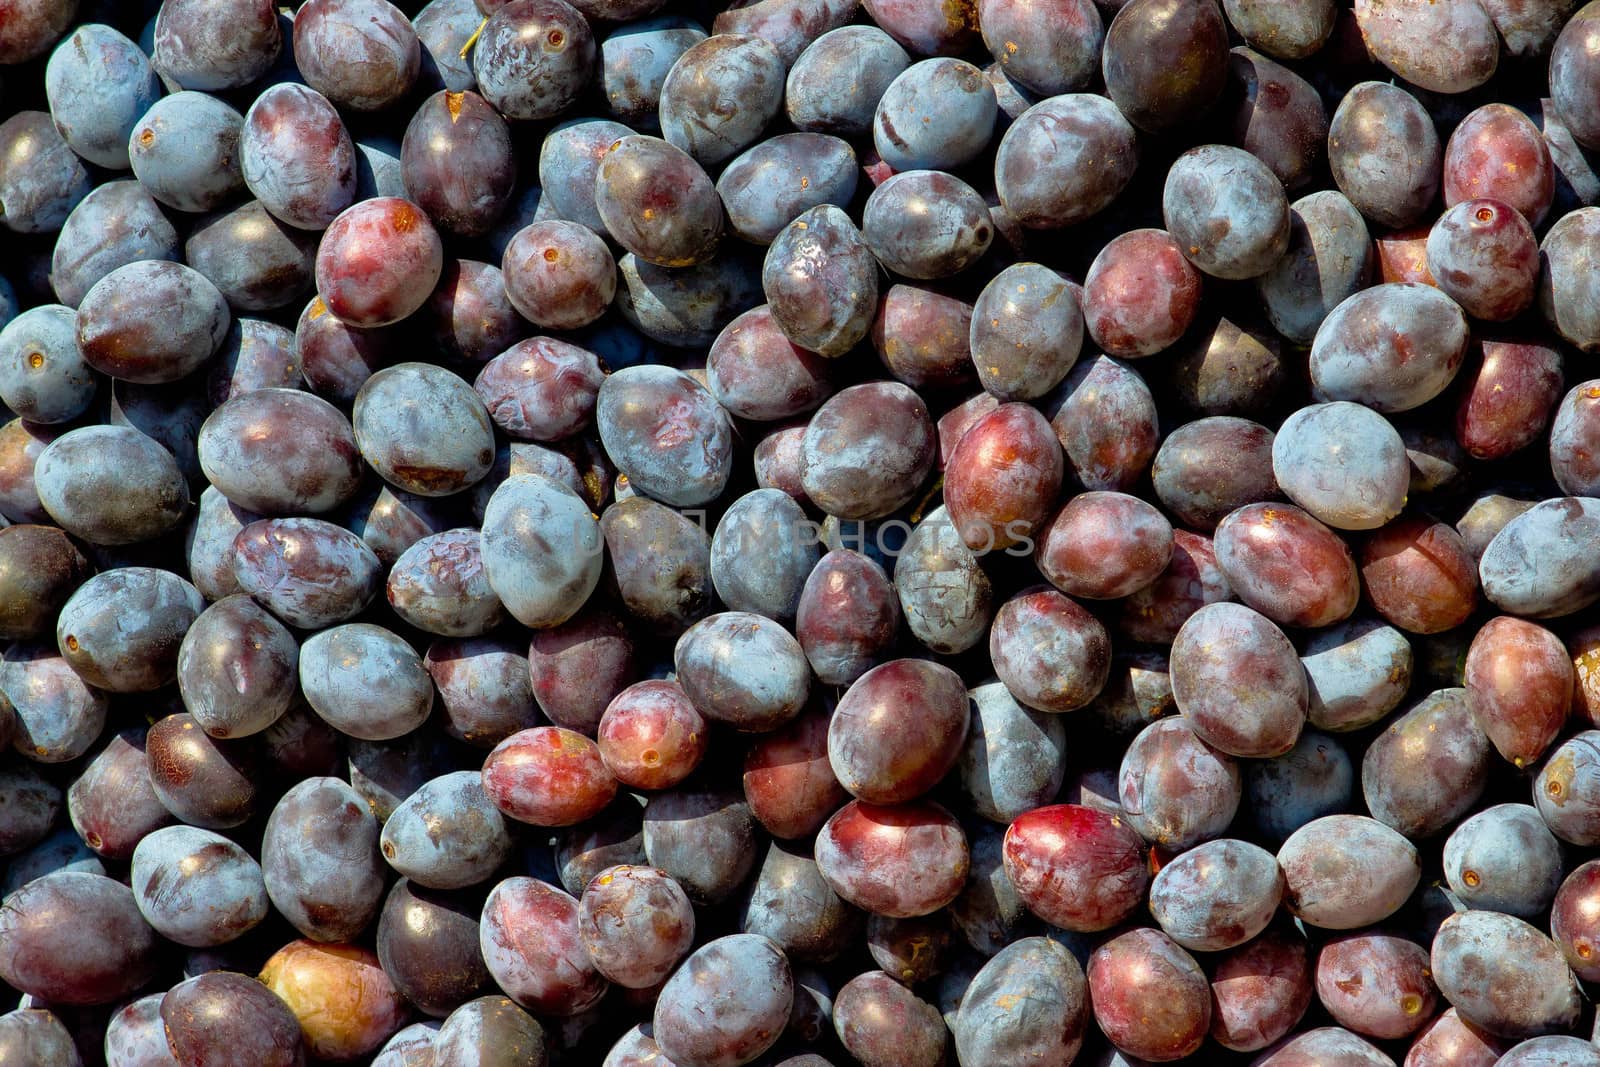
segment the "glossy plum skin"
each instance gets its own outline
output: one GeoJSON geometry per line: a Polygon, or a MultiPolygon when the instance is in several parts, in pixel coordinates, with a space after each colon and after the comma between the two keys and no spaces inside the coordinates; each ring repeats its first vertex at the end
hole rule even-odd
{"type": "Polygon", "coordinates": [[[1354,929],[1380,921],[1398,910],[1418,884],[1421,874],[1417,851],[1402,835],[1372,819],[1355,815],[1329,815],[1306,824],[1288,838],[1277,855],[1285,880],[1284,902],[1291,912],[1308,925],[1335,930],[1354,929]]]}
{"type": "Polygon", "coordinates": [[[1048,421],[1031,405],[1014,403],[1002,405],[976,421],[961,437],[945,468],[945,507],[969,548],[982,552],[1004,549],[1030,538],[1042,527],[1060,491],[1065,465],[1062,450],[1048,421]]]}
{"type": "Polygon", "coordinates": [[[203,974],[179,983],[159,998],[159,1018],[174,1063],[201,1063],[233,1055],[247,1047],[264,1067],[294,1067],[305,1062],[305,1048],[300,1023],[287,1004],[253,977],[223,970],[203,974]]]}
{"type": "Polygon", "coordinates": [[[822,557],[807,576],[797,605],[794,632],[817,679],[827,685],[849,685],[877,663],[891,647],[898,629],[899,607],[894,588],[882,568],[868,556],[846,549],[837,549],[822,557]]]}
{"type": "Polygon", "coordinates": [[[715,614],[695,623],[675,644],[672,656],[678,679],[688,697],[707,718],[746,732],[762,732],[774,729],[793,719],[803,707],[810,691],[810,675],[802,647],[784,627],[767,617],[750,612],[734,611],[715,614]]]}
{"type": "Polygon", "coordinates": [[[1034,400],[1053,390],[1075,364],[1081,351],[1085,313],[1066,277],[1040,264],[1014,264],[992,278],[976,301],[968,340],[979,381],[987,392],[1004,402],[1034,400]]]}
{"type": "Polygon", "coordinates": [[[480,928],[480,945],[490,973],[500,987],[522,1006],[548,1015],[565,1016],[577,1014],[592,1006],[608,989],[608,981],[597,971],[580,934],[580,902],[559,889],[530,877],[511,877],[494,886],[485,902],[480,928]]]}
{"type": "Polygon", "coordinates": [[[411,89],[421,68],[421,46],[409,20],[398,8],[384,0],[317,0],[300,8],[294,19],[293,46],[296,65],[309,86],[337,105],[357,112],[380,111],[394,104],[411,89]]]}
{"type": "Polygon", "coordinates": [[[1148,386],[1133,368],[1103,355],[1087,360],[1080,360],[1049,400],[1045,410],[1065,451],[1070,472],[1087,490],[1124,491],[1132,488],[1155,456],[1159,442],[1156,404],[1148,386]]]}
{"type": "Polygon", "coordinates": [[[868,971],[850,980],[835,994],[833,1010],[835,1030],[846,1050],[865,1067],[888,1067],[892,1064],[907,1067],[933,1067],[945,1061],[945,1051],[950,1035],[937,1008],[882,971],[868,971]]]}
{"type": "Polygon", "coordinates": [[[288,624],[310,630],[352,619],[376,597],[381,588],[380,564],[370,548],[353,534],[322,519],[263,519],[243,527],[234,539],[234,574],[240,588],[288,624]]]}
{"type": "Polygon", "coordinates": [[[789,341],[768,308],[764,305],[741,314],[724,328],[708,352],[706,370],[707,386],[719,402],[735,417],[765,422],[777,421],[812,411],[834,390],[830,378],[833,372],[827,360],[789,341]]]}
{"type": "Polygon", "coordinates": [[[1576,390],[1567,395],[1566,402],[1557,410],[1562,384],[1561,363],[1555,350],[1544,345],[1485,340],[1482,344],[1482,361],[1463,380],[1463,388],[1456,416],[1456,437],[1472,457],[1485,460],[1500,459],[1532,444],[1554,417],[1551,452],[1553,474],[1561,481],[1571,460],[1554,441],[1567,442],[1574,413],[1583,409],[1585,403],[1576,390]]]}
{"type": "Polygon", "coordinates": [[[1051,520],[1038,539],[1035,559],[1043,576],[1066,594],[1094,600],[1116,599],[1136,592],[1153,582],[1172,560],[1172,527],[1153,505],[1125,493],[1093,491],[1073,496],[1051,520]]]}
{"type": "Polygon", "coordinates": [[[1458,1064],[1462,1067],[1475,1067],[1479,1064],[1492,1067],[1513,1044],[1510,1040],[1499,1038],[1468,1022],[1452,1007],[1421,1029],[1407,1057],[1407,1067],[1444,1067],[1458,1064]]]}
{"type": "Polygon", "coordinates": [[[1435,691],[1389,725],[1370,745],[1361,766],[1362,789],[1373,817],[1410,838],[1421,839],[1437,834],[1474,806],[1485,788],[1490,756],[1490,743],[1472,715],[1477,699],[1466,689],[1435,691]]]}
{"type": "Polygon", "coordinates": [[[618,787],[594,742],[580,734],[557,727],[538,727],[515,734],[498,744],[483,763],[483,787],[489,798],[504,814],[516,820],[542,826],[568,826],[588,820],[609,805],[618,787]]]}
{"type": "Polygon", "coordinates": [[[854,797],[873,805],[891,805],[908,801],[928,791],[954,766],[966,738],[970,719],[965,685],[953,670],[924,660],[895,660],[869,670],[852,684],[833,712],[828,735],[829,760],[836,778],[854,797]]]}
{"type": "Polygon", "coordinates": [[[575,329],[601,318],[616,291],[616,266],[609,250],[594,232],[574,222],[547,220],[533,223],[516,234],[506,248],[502,261],[505,294],[514,308],[535,325],[550,329],[575,329]]]}
{"type": "Polygon", "coordinates": [[[1188,3],[1177,0],[1132,0],[1120,7],[1107,29],[1101,66],[1110,98],[1134,126],[1151,133],[1166,132],[1198,117],[1216,101],[1225,86],[1228,57],[1227,25],[1216,3],[1188,3]]]}
{"type": "Polygon", "coordinates": [[[262,515],[306,515],[327,512],[348,501],[359,488],[362,470],[357,444],[348,419],[328,402],[297,389],[259,389],[226,402],[209,416],[199,435],[200,466],[207,479],[234,505],[262,515]]]}
{"type": "Polygon", "coordinates": [[[1505,203],[1536,227],[1544,220],[1552,202],[1555,175],[1548,148],[1532,120],[1516,109],[1504,104],[1491,104],[1478,108],[1466,116],[1451,135],[1444,153],[1442,191],[1447,208],[1472,199],[1491,198],[1505,203]]]}
{"type": "Polygon", "coordinates": [[[359,202],[334,218],[324,233],[316,258],[317,291],[331,313],[346,325],[368,329],[395,323],[421,308],[443,272],[443,250],[439,235],[421,208],[406,199],[383,197],[359,202]]]}
{"type": "Polygon", "coordinates": [[[295,1013],[309,1056],[327,1059],[353,1059],[376,1050],[405,1022],[410,1009],[381,967],[378,957],[370,950],[350,945],[321,945],[300,939],[284,946],[265,963],[259,980],[295,1013]]]}
{"type": "Polygon", "coordinates": [[[441,92],[429,97],[413,115],[402,142],[401,173],[408,195],[444,232],[464,236],[484,235],[499,219],[512,199],[517,173],[511,134],[506,121],[476,92],[457,93],[441,92]]]}
{"type": "Polygon", "coordinates": [[[1171,672],[1174,698],[1198,738],[1230,756],[1250,758],[1270,758],[1290,751],[1304,726],[1308,696],[1306,676],[1292,643],[1270,619],[1241,604],[1219,603],[1200,608],[1180,629],[1171,647],[1171,672]]]}
{"type": "Polygon", "coordinates": [[[1165,933],[1149,929],[1137,929],[1112,938],[1094,951],[1086,968],[1088,989],[1094,1018],[1111,1042],[1127,1054],[1157,1061],[1180,1059],[1199,1049],[1210,1030],[1212,1011],[1209,984],[1198,963],[1165,933]]]}
{"type": "Polygon", "coordinates": [[[1466,656],[1464,675],[1467,688],[1474,694],[1474,716],[1500,755],[1520,768],[1530,766],[1552,745],[1570,709],[1574,682],[1572,661],[1558,637],[1542,626],[1506,615],[1488,620],[1473,639],[1466,656]]]}
{"type": "Polygon", "coordinates": [[[1393,522],[1367,539],[1361,550],[1362,585],[1376,610],[1386,619],[1408,632],[1427,634],[1443,632],[1468,620],[1477,605],[1477,575],[1473,560],[1463,539],[1449,526],[1417,517],[1393,522]]]}
{"type": "Polygon", "coordinates": [[[828,755],[829,714],[820,709],[809,710],[775,732],[759,735],[746,753],[743,768],[743,791],[752,816],[773,836],[788,839],[808,837],[851,797],[835,778],[828,755]]]}
{"type": "Polygon", "coordinates": [[[840,897],[871,913],[896,918],[907,918],[930,914],[956,898],[965,882],[970,863],[965,835],[951,814],[927,800],[882,808],[854,799],[831,817],[816,837],[816,861],[826,881],[840,897]]]}
{"type": "Polygon", "coordinates": [[[1120,817],[1082,806],[1069,804],[1042,807],[1018,817],[1006,832],[1003,856],[1006,874],[1029,911],[1053,925],[1070,931],[1087,932],[1110,929],[1128,917],[1143,903],[1151,880],[1143,842],[1120,817]]]}
{"type": "Polygon", "coordinates": [[[125,381],[154,384],[176,381],[200,368],[218,352],[229,329],[230,313],[220,291],[199,272],[185,265],[159,260],[133,262],[108,273],[85,294],[78,308],[77,337],[81,356],[92,368],[125,381]],[[170,307],[173,312],[157,325],[147,314],[151,304],[170,307]]]}
{"type": "Polygon", "coordinates": [[[131,994],[152,977],[159,965],[156,935],[139,914],[132,891],[103,875],[60,871],[29,883],[8,897],[0,919],[6,947],[0,954],[0,976],[12,987],[49,1002],[73,1005],[113,1003],[131,994]]]}
{"type": "Polygon", "coordinates": [[[1218,524],[1214,541],[1216,561],[1233,593],[1244,603],[1280,625],[1299,627],[1323,627],[1347,619],[1358,605],[1360,586],[1354,557],[1341,538],[1300,507],[1272,503],[1251,503],[1230,513],[1218,524]]]}
{"type": "Polygon", "coordinates": [[[1114,238],[1096,257],[1085,278],[1083,316],[1090,337],[1106,354],[1120,358],[1136,358],[1155,354],[1171,346],[1185,333],[1197,313],[1202,287],[1201,274],[1188,262],[1174,237],[1162,230],[1134,230],[1114,238]]]}

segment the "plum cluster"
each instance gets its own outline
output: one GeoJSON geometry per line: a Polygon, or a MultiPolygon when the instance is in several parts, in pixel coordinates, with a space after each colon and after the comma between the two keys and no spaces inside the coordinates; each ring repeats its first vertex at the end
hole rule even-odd
{"type": "Polygon", "coordinates": [[[0,1065],[7,1067],[1128,1067],[1174,1061],[1229,1067],[1600,1067],[1592,994],[1600,982],[1600,371],[1600,0],[823,0],[97,0],[0,0],[0,1065]]]}

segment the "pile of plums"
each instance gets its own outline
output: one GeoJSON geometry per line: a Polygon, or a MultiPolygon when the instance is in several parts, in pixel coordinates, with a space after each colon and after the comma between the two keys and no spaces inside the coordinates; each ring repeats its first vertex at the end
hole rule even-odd
{"type": "Polygon", "coordinates": [[[1221,1067],[1600,1067],[1600,527],[1600,25],[1595,0],[945,0],[304,0],[0,0],[0,1067],[742,1067],[1125,1067],[1178,1060],[1221,1067]]]}

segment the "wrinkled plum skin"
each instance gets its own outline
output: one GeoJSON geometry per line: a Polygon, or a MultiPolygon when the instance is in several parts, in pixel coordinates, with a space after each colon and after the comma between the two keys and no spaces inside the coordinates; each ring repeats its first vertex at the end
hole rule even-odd
{"type": "Polygon", "coordinates": [[[382,588],[381,566],[371,549],[350,532],[321,519],[262,519],[243,528],[234,539],[234,574],[239,586],[288,624],[304,628],[317,628],[349,620],[368,606],[382,588]]]}

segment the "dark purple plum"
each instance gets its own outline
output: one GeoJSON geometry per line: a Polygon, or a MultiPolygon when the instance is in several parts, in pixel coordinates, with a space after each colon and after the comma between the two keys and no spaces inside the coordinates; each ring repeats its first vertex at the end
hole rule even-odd
{"type": "Polygon", "coordinates": [[[862,212],[862,234],[869,248],[886,269],[910,279],[926,280],[948,277],[972,265],[986,252],[994,236],[994,225],[986,203],[970,185],[950,175],[933,170],[910,170],[895,175],[875,188],[862,212]]]}
{"type": "Polygon", "coordinates": [[[145,731],[132,730],[114,735],[107,746],[90,761],[68,791],[68,813],[73,827],[92,851],[109,859],[124,860],[130,858],[140,838],[174,820],[151,787],[151,776],[145,750],[145,731]]]}
{"type": "Polygon", "coordinates": [[[1374,256],[1365,221],[1350,200],[1337,191],[1323,190],[1296,201],[1289,206],[1289,239],[1286,253],[1256,279],[1256,287],[1261,296],[1270,325],[1287,339],[1299,344],[1311,344],[1324,320],[1345,300],[1367,286],[1371,278],[1374,256]]]}
{"type": "Polygon", "coordinates": [[[562,0],[514,0],[498,7],[485,25],[473,51],[473,67],[480,93],[505,117],[515,120],[550,119],[570,108],[595,72],[597,49],[589,24],[578,10],[562,0]]]}
{"type": "Polygon", "coordinates": [[[522,1006],[545,1015],[573,1016],[593,1006],[605,994],[609,983],[596,969],[582,938],[579,901],[557,888],[529,877],[511,877],[495,886],[485,902],[480,927],[479,940],[489,972],[502,989],[522,1006]]]}
{"type": "Polygon", "coordinates": [[[420,71],[422,49],[408,17],[387,0],[312,0],[297,11],[294,22],[293,47],[297,68],[310,87],[340,107],[359,112],[381,111],[395,104],[410,91],[420,71]]]}
{"type": "MultiPolygon", "coordinates": [[[[659,102],[662,85],[673,64],[686,50],[708,37],[703,27],[686,17],[670,14],[629,23],[619,27],[600,42],[600,80],[607,110],[613,117],[637,130],[653,132],[659,129],[659,102]]],[[[640,0],[652,8],[656,6],[654,0],[640,0]]]]}
{"type": "Polygon", "coordinates": [[[782,625],[768,617],[745,611],[729,611],[712,615],[696,623],[677,640],[672,657],[679,683],[702,716],[746,732],[766,732],[786,724],[801,712],[810,691],[810,671],[801,645],[782,625]]]}
{"type": "Polygon", "coordinates": [[[613,461],[639,491],[673,506],[703,505],[721,493],[731,473],[732,430],[726,413],[702,384],[686,374],[663,366],[635,366],[610,374],[601,385],[596,412],[601,439],[613,461]]]}
{"type": "MultiPolygon", "coordinates": [[[[895,589],[880,566],[865,555],[845,549],[828,552],[808,574],[798,602],[794,631],[818,680],[827,685],[849,685],[885,656],[895,640],[900,614],[895,589]]],[[[0,533],[0,548],[4,547],[4,535],[0,533]]]]}
{"type": "Polygon", "coordinates": [[[301,364],[300,374],[305,388],[342,406],[350,405],[366,380],[380,368],[397,361],[400,350],[398,333],[387,329],[362,329],[348,325],[330,312],[322,297],[317,296],[306,306],[297,323],[293,342],[301,364]]]}
{"type": "Polygon", "coordinates": [[[653,1033],[664,1054],[674,1062],[702,1064],[706,1067],[736,1067],[757,1057],[781,1038],[794,998],[794,981],[787,959],[773,942],[757,935],[737,934],[710,941],[695,952],[662,988],[653,1013],[653,1033]]]}
{"type": "Polygon", "coordinates": [[[579,902],[578,933],[596,969],[608,979],[626,988],[650,988],[664,981],[693,946],[695,926],[694,912],[688,898],[676,882],[659,870],[639,866],[621,865],[607,869],[590,882],[579,902]]]}
{"type": "Polygon", "coordinates": [[[230,829],[244,824],[254,813],[258,797],[259,749],[248,741],[220,741],[209,737],[186,712],[163,717],[150,728],[145,740],[144,752],[148,765],[148,781],[158,800],[176,817],[191,826],[217,830],[230,829]]]}
{"type": "Polygon", "coordinates": [[[1274,844],[1281,842],[1305,824],[1326,815],[1342,813],[1352,806],[1355,773],[1349,756],[1339,742],[1325,734],[1306,729],[1290,752],[1274,759],[1250,763],[1245,769],[1245,793],[1251,805],[1254,821],[1264,840],[1274,844]]]}
{"type": "Polygon", "coordinates": [[[204,608],[204,600],[192,585],[170,572],[153,568],[125,567],[105,571],[83,583],[63,607],[56,624],[57,643],[64,658],[86,682],[110,692],[149,692],[171,682],[176,678],[179,647],[189,627],[204,608]]]}
{"type": "Polygon", "coordinates": [[[545,827],[561,827],[579,824],[601,813],[615,797],[619,785],[605,764],[594,741],[579,733],[559,727],[537,727],[512,734],[493,749],[483,763],[482,780],[485,793],[502,813],[517,821],[545,827]]]}
{"type": "Polygon", "coordinates": [[[206,477],[234,506],[262,515],[309,515],[327,512],[349,501],[360,487],[363,467],[350,420],[330,403],[298,389],[274,388],[247,392],[219,406],[207,419],[199,435],[199,462],[206,477]]]}
{"type": "Polygon", "coordinates": [[[104,276],[85,294],[78,309],[77,340],[84,361],[96,370],[121,380],[143,384],[173,382],[199,369],[219,351],[230,326],[230,314],[222,293],[203,274],[185,265],[161,260],[143,260],[124,265],[104,276]],[[152,306],[171,309],[157,321],[149,314],[152,306]]]}
{"type": "Polygon", "coordinates": [[[1586,730],[1559,745],[1551,754],[1534,782],[1533,799],[1544,822],[1558,838],[1581,847],[1590,847],[1593,842],[1600,841],[1600,827],[1596,820],[1596,805],[1600,798],[1596,761],[1596,742],[1600,740],[1595,731],[1586,730]]]}
{"type": "Polygon", "coordinates": [[[1291,750],[1304,724],[1308,698],[1307,679],[1293,645],[1269,618],[1243,605],[1221,603],[1204,606],[1184,623],[1171,646],[1171,675],[1175,701],[1198,738],[1235,757],[1273,758],[1291,750]]]}
{"type": "Polygon", "coordinates": [[[1086,489],[1120,491],[1133,487],[1153,459],[1159,442],[1156,406],[1150,390],[1138,373],[1127,365],[1102,355],[1078,362],[1045,408],[1067,457],[1069,470],[1086,489]]]}
{"type": "Polygon", "coordinates": [[[1000,141],[995,164],[995,179],[998,196],[1006,211],[1018,224],[1031,229],[1053,229],[1081,222],[1099,213],[1117,197],[1132,178],[1137,162],[1134,128],[1112,102],[1092,94],[1067,94],[1038,103],[1014,121],[1000,141]]]}
{"type": "Polygon", "coordinates": [[[843,1047],[864,1067],[935,1067],[946,1062],[945,1053],[950,1036],[938,1008],[883,971],[870,971],[857,975],[838,990],[833,1003],[833,1025],[843,1047]]]}
{"type": "Polygon", "coordinates": [[[443,729],[453,737],[479,748],[489,748],[517,731],[535,726],[538,713],[533,698],[527,657],[523,643],[505,634],[493,634],[482,637],[434,640],[427,649],[423,660],[436,688],[443,729]]]}
{"type": "Polygon", "coordinates": [[[1227,23],[1214,0],[1133,0],[1120,7],[1107,30],[1101,64],[1109,97],[1130,122],[1149,133],[1165,132],[1199,117],[1215,103],[1225,87],[1228,63],[1227,23]]]}
{"type": "Polygon", "coordinates": [[[715,904],[728,898],[747,878],[754,865],[757,840],[756,826],[747,804],[733,793],[679,791],[654,794],[646,805],[644,817],[644,849],[650,863],[669,874],[696,904],[715,904]]]}
{"type": "Polygon", "coordinates": [[[1341,192],[1371,221],[1394,230],[1422,222],[1439,189],[1442,152],[1433,119],[1415,97],[1399,86],[1369,80],[1353,86],[1340,101],[1329,125],[1328,154],[1332,175],[1341,192]],[[1392,146],[1405,143],[1410,149],[1399,160],[1393,156],[1392,146]]]}
{"type": "Polygon", "coordinates": [[[777,731],[758,736],[746,753],[743,769],[743,791],[751,814],[773,836],[784,839],[803,838],[815,832],[850,797],[835,777],[828,756],[829,713],[821,708],[806,711],[777,731]]]}
{"type": "Polygon", "coordinates": [[[173,1064],[200,1064],[225,1061],[248,1048],[253,1061],[264,1067],[298,1067],[305,1062],[305,1045],[299,1021],[287,1003],[252,976],[221,970],[195,976],[171,988],[159,999],[159,1018],[173,1064]]]}
{"type": "Polygon", "coordinates": [[[676,636],[710,611],[713,602],[710,572],[710,541],[703,527],[671,508],[640,496],[612,504],[602,516],[601,524],[612,576],[620,599],[634,618],[648,627],[676,636]]]}
{"type": "Polygon", "coordinates": [[[736,317],[719,335],[706,356],[706,385],[710,392],[732,416],[753,421],[773,422],[808,413],[821,404],[833,390],[833,369],[826,359],[790,341],[767,306],[763,305],[736,317]]]}
{"type": "Polygon", "coordinates": [[[1035,400],[1053,390],[1078,361],[1086,316],[1068,279],[1043,265],[1025,263],[1011,266],[992,277],[974,305],[969,343],[978,378],[987,392],[1003,401],[1035,400]]]}
{"type": "Polygon", "coordinates": [[[293,635],[265,609],[247,596],[232,595],[207,608],[192,622],[178,649],[176,664],[178,686],[186,709],[211,736],[225,738],[248,736],[267,729],[291,706],[296,695],[299,646],[293,635]]]}
{"type": "Polygon", "coordinates": [[[1000,607],[989,635],[989,651],[997,675],[1014,696],[1024,704],[1045,712],[1073,711],[1092,701],[1105,685],[1111,668],[1111,642],[1102,623],[1066,596],[1054,591],[1036,591],[1018,596],[1000,607]]]}
{"type": "Polygon", "coordinates": [[[6,7],[6,26],[0,34],[0,63],[17,64],[44,54],[65,32],[77,15],[78,4],[72,0],[65,3],[51,2],[47,0],[11,0],[6,7]]]}
{"type": "Polygon", "coordinates": [[[1361,767],[1363,793],[1372,816],[1408,837],[1422,839],[1439,833],[1474,806],[1486,787],[1491,745],[1472,714],[1477,699],[1465,688],[1435,691],[1390,724],[1369,746],[1361,767]]]}
{"type": "Polygon", "coordinates": [[[86,753],[104,728],[109,702],[107,694],[89,685],[63,655],[58,654],[58,643],[14,642],[0,658],[0,695],[9,713],[4,715],[10,742],[18,754],[38,763],[60,763],[74,760],[86,753]]]}
{"type": "Polygon", "coordinates": [[[694,771],[706,751],[708,738],[705,720],[675,681],[647,680],[628,687],[610,701],[596,731],[601,760],[622,785],[642,789],[664,789],[676,785],[694,771]]]}
{"type": "Polygon", "coordinates": [[[1118,794],[1124,814],[1120,818],[1144,839],[1163,848],[1178,851],[1223,834],[1237,812],[1242,793],[1240,770],[1234,759],[1212,748],[1199,738],[1184,717],[1167,717],[1151,723],[1134,738],[1123,755],[1118,775],[1118,794]]]}
{"type": "Polygon", "coordinates": [[[430,1016],[444,1018],[479,991],[490,979],[480,947],[480,925],[474,896],[433,891],[401,879],[388,892],[376,930],[376,948],[380,962],[398,990],[408,1001],[430,1016]]]}
{"type": "MultiPolygon", "coordinates": [[[[1172,240],[1191,263],[1210,276],[1226,279],[1257,278],[1275,265],[1290,245],[1290,211],[1280,180],[1262,161],[1243,149],[1218,144],[1192,149],[1176,160],[1168,173],[1162,199],[1163,216],[1172,240]]],[[[1203,0],[1196,0],[1192,7],[1215,7],[1203,0]]]]}
{"type": "Polygon", "coordinates": [[[1292,505],[1257,503],[1244,506],[1225,516],[1217,527],[1215,542],[1216,561],[1232,590],[1246,604],[1283,626],[1321,627],[1344,620],[1355,610],[1361,590],[1355,559],[1343,539],[1305,511],[1292,505]]]}
{"type": "Polygon", "coordinates": [[[509,205],[514,191],[517,169],[510,130],[506,122],[477,92],[445,92],[431,95],[414,113],[405,132],[401,154],[402,178],[410,200],[423,209],[440,229],[455,236],[479,236],[490,230],[509,205]]]}
{"type": "Polygon", "coordinates": [[[797,129],[848,137],[869,134],[877,105],[890,83],[909,66],[910,59],[894,38],[875,25],[846,26],[821,35],[792,62],[787,80],[785,103],[789,119],[797,129]]]}
{"type": "Polygon", "coordinates": [[[451,1013],[439,1028],[432,1042],[431,1062],[459,1063],[466,1067],[495,1067],[506,1062],[502,1057],[511,1054],[524,1056],[522,1061],[536,1067],[547,1067],[549,1038],[542,1025],[508,997],[489,995],[467,1002],[451,1013]]]}
{"type": "Polygon", "coordinates": [[[378,849],[379,828],[366,803],[352,787],[331,776],[306,779],[285,792],[267,820],[261,846],[261,862],[266,892],[275,908],[304,936],[323,942],[354,941],[378,914],[385,880],[385,868],[378,849]]]}
{"type": "Polygon", "coordinates": [[[192,232],[183,253],[189,264],[216,287],[232,310],[242,312],[276,310],[303,300],[314,284],[315,236],[295,229],[271,216],[260,202],[249,202],[231,211],[205,218],[192,232]]]}
{"type": "Polygon", "coordinates": [[[282,84],[264,91],[247,111],[240,141],[241,165],[246,185],[267,211],[287,224],[308,230],[321,231],[354,202],[357,191],[355,146],[335,107],[317,91],[295,84],[282,84]]]}
{"type": "Polygon", "coordinates": [[[132,891],[109,878],[88,873],[58,872],[29,883],[9,896],[0,917],[4,948],[0,948],[0,976],[12,987],[46,1002],[71,1005],[113,1003],[126,998],[155,976],[158,965],[158,938],[139,913],[132,891]]]}
{"type": "Polygon", "coordinates": [[[565,622],[534,632],[528,651],[529,673],[533,695],[541,711],[556,725],[592,736],[608,703],[637,677],[634,644],[623,621],[607,610],[595,609],[580,612],[565,622]]]}
{"type": "Polygon", "coordinates": [[[433,338],[441,352],[452,358],[474,363],[485,363],[527,335],[528,326],[516,309],[500,267],[470,259],[447,259],[439,283],[419,313],[431,326],[433,338]]]}
{"type": "Polygon", "coordinates": [[[381,566],[375,554],[355,534],[322,519],[262,519],[245,526],[234,539],[234,573],[241,591],[249,594],[289,625],[314,630],[348,620],[362,612],[382,590],[381,566]]]}

